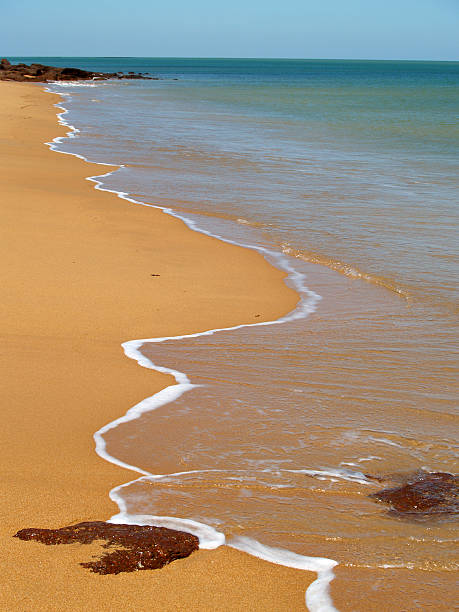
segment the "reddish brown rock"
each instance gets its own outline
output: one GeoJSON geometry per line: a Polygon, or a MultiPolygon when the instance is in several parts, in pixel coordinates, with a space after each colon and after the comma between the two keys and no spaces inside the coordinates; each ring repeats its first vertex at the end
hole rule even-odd
{"type": "Polygon", "coordinates": [[[32,528],[19,530],[14,536],[22,540],[34,540],[47,545],[67,544],[74,543],[88,544],[97,541],[104,541],[103,548],[113,550],[102,555],[99,559],[81,564],[82,566],[100,574],[117,574],[121,572],[128,572],[151,569],[158,569],[175,560],[186,557],[199,548],[199,541],[197,537],[191,534],[160,527],[118,524],[112,524],[100,521],[85,522],[58,529],[36,529],[32,528]]]}
{"type": "Polygon", "coordinates": [[[55,67],[34,63],[29,66],[23,63],[17,64],[11,64],[7,59],[3,58],[0,62],[0,80],[41,82],[58,81],[93,80],[120,79],[151,79],[154,77],[144,76],[138,73],[120,74],[122,73],[109,73],[93,72],[69,67],[63,68],[55,67]]]}
{"type": "Polygon", "coordinates": [[[371,498],[390,505],[393,513],[403,516],[410,516],[427,518],[433,516],[451,518],[458,515],[459,509],[458,493],[459,489],[459,478],[453,474],[438,472],[430,473],[421,471],[406,479],[404,483],[397,487],[384,489],[370,495],[371,498]]]}

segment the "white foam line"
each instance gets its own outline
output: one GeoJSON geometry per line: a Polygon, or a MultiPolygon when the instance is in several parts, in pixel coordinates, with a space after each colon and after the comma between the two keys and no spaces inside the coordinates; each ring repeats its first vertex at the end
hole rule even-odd
{"type": "Polygon", "coordinates": [[[344,468],[329,468],[321,470],[303,469],[286,469],[287,472],[305,474],[323,480],[330,480],[335,483],[337,478],[361,484],[370,485],[374,483],[366,478],[362,472],[349,470],[344,468]]]}
{"type": "Polygon", "coordinates": [[[284,549],[266,546],[248,537],[236,537],[228,542],[227,545],[272,563],[292,568],[314,572],[318,575],[317,579],[310,584],[306,591],[305,598],[306,605],[311,612],[338,612],[333,604],[329,594],[329,584],[334,578],[333,568],[338,564],[336,561],[325,558],[303,556],[284,549]]]}
{"type": "MultiPolygon", "coordinates": [[[[50,80],[49,85],[53,85],[61,87],[89,87],[91,88],[98,87],[102,84],[99,82],[90,82],[68,81],[51,81],[50,80]]],[[[64,95],[62,94],[60,93],[60,95],[64,95]]]]}
{"type": "MultiPolygon", "coordinates": [[[[122,489],[144,477],[155,478],[160,477],[135,466],[126,463],[110,455],[107,451],[103,434],[125,423],[139,418],[143,413],[151,411],[172,402],[196,385],[192,384],[185,373],[155,364],[141,353],[139,349],[145,343],[160,343],[170,340],[177,340],[212,335],[218,332],[227,332],[249,327],[275,325],[302,318],[315,311],[316,304],[322,298],[305,285],[305,275],[292,268],[285,255],[259,246],[243,244],[212,233],[199,227],[194,221],[180,215],[172,209],[135,200],[129,197],[129,193],[104,188],[101,179],[108,176],[124,166],[102,162],[92,162],[82,155],[59,150],[57,145],[67,138],[71,139],[77,137],[79,130],[62,118],[70,111],[58,103],[57,106],[63,112],[57,113],[59,124],[70,128],[66,135],[57,137],[47,144],[51,150],[74,156],[87,162],[105,166],[117,166],[103,175],[97,175],[85,178],[95,184],[95,189],[112,193],[131,203],[159,209],[165,213],[180,219],[191,229],[228,243],[258,251],[266,257],[275,260],[278,266],[285,271],[302,298],[296,308],[288,314],[276,320],[214,329],[183,335],[127,341],[122,344],[126,356],[137,361],[140,366],[173,375],[176,383],[143,400],[128,410],[124,415],[102,427],[94,435],[98,455],[109,462],[143,475],[141,477],[112,489],[109,494],[111,499],[119,506],[120,512],[108,520],[115,523],[160,525],[193,533],[199,538],[201,548],[217,548],[225,543],[225,535],[209,526],[189,519],[149,515],[132,515],[127,512],[126,503],[119,493],[122,489]]],[[[333,577],[332,568],[338,563],[334,560],[302,556],[288,551],[267,547],[249,538],[240,538],[229,545],[255,556],[278,564],[317,572],[318,577],[306,590],[306,604],[311,612],[336,612],[328,593],[328,586],[333,577]]],[[[71,100],[71,93],[55,92],[45,87],[46,92],[56,93],[71,100]]]]}
{"type": "MultiPolygon", "coordinates": [[[[132,484],[140,481],[145,478],[141,477],[113,488],[109,494],[111,500],[118,505],[120,512],[109,519],[108,522],[119,524],[147,525],[167,527],[168,528],[191,533],[197,536],[199,540],[199,547],[205,549],[214,549],[224,544],[226,539],[224,534],[210,526],[190,519],[164,516],[132,514],[128,512],[126,502],[120,493],[122,489],[128,487],[132,484]]],[[[162,478],[161,477],[152,475],[148,479],[162,478]]]]}

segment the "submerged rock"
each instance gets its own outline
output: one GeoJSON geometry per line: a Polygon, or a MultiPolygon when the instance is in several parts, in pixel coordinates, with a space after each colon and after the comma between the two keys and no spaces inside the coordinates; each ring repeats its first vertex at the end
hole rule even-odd
{"type": "Polygon", "coordinates": [[[101,521],[81,523],[58,529],[36,529],[32,528],[19,530],[14,536],[22,540],[34,540],[47,545],[67,544],[74,543],[89,544],[95,541],[105,541],[102,548],[115,550],[104,554],[97,560],[79,564],[95,572],[101,574],[117,574],[121,572],[128,572],[151,569],[158,569],[175,560],[186,557],[199,548],[199,541],[197,537],[189,533],[158,527],[108,523],[101,521]]]}
{"type": "Polygon", "coordinates": [[[453,517],[459,514],[459,502],[458,498],[459,486],[459,478],[453,474],[438,472],[429,473],[421,471],[410,476],[402,485],[392,488],[387,488],[369,495],[369,497],[390,505],[393,513],[403,516],[424,517],[436,516],[453,517]]]}

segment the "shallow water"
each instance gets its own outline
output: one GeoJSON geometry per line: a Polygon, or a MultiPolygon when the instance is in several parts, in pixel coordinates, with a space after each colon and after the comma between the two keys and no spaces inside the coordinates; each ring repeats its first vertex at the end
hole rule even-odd
{"type": "MultiPolygon", "coordinates": [[[[148,71],[162,76],[160,81],[101,83],[93,87],[53,86],[54,91],[70,92],[68,120],[81,130],[78,137],[59,146],[93,160],[128,164],[103,182],[105,187],[134,193],[138,199],[173,208],[208,231],[247,244],[264,246],[282,252],[321,300],[309,317],[275,326],[246,328],[199,338],[145,345],[141,351],[153,362],[185,373],[198,386],[174,402],[105,434],[109,454],[164,478],[141,480],[121,490],[130,513],[186,517],[211,525],[229,536],[243,535],[306,555],[326,556],[352,566],[379,567],[386,565],[449,571],[454,566],[453,522],[420,523],[397,520],[367,496],[382,486],[368,477],[425,470],[456,472],[457,448],[457,360],[454,341],[457,330],[457,127],[454,110],[459,88],[459,64],[412,62],[280,62],[213,60],[131,60],[120,69],[148,71]]],[[[104,65],[79,61],[78,67],[113,70],[106,59],[104,65]]]]}
{"type": "Polygon", "coordinates": [[[407,330],[401,330],[397,320],[407,308],[398,296],[385,296],[382,288],[371,289],[377,308],[368,301],[367,290],[354,290],[352,281],[331,274],[322,288],[323,299],[316,313],[305,319],[267,328],[246,328],[205,337],[145,345],[141,350],[152,362],[185,372],[197,386],[179,399],[105,435],[109,454],[154,474],[179,474],[156,479],[143,479],[121,491],[130,513],[189,517],[217,528],[229,536],[244,535],[300,553],[327,556],[356,566],[371,567],[394,564],[451,569],[454,564],[454,525],[449,522],[424,525],[391,519],[386,510],[366,497],[383,486],[367,477],[419,470],[454,471],[457,449],[454,432],[454,389],[443,372],[454,363],[448,354],[422,361],[418,358],[416,341],[407,330]],[[399,333],[406,334],[403,353],[394,346],[399,333]],[[378,346],[368,346],[370,335],[378,346]]]}

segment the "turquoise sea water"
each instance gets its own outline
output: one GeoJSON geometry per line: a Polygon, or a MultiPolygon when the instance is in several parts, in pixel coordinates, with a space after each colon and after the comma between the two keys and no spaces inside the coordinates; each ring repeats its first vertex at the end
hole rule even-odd
{"type": "Polygon", "coordinates": [[[459,63],[411,62],[109,58],[32,58],[38,62],[106,71],[142,71],[160,78],[152,81],[121,81],[52,85],[51,90],[66,93],[67,120],[81,132],[58,146],[93,160],[127,165],[102,181],[107,188],[128,192],[140,200],[172,208],[209,232],[250,245],[257,244],[283,254],[296,270],[307,275],[307,286],[323,297],[309,318],[269,328],[254,328],[198,339],[142,347],[152,361],[184,372],[204,387],[186,394],[176,402],[125,426],[125,444],[112,445],[112,454],[153,474],[176,474],[160,481],[141,481],[122,491],[131,513],[188,517],[218,527],[227,535],[246,535],[296,552],[336,558],[340,563],[376,567],[391,564],[446,571],[453,567],[451,522],[400,524],[366,496],[380,486],[363,476],[408,473],[421,469],[455,472],[457,369],[458,148],[459,63]],[[158,440],[158,426],[165,434],[158,440]]]}

